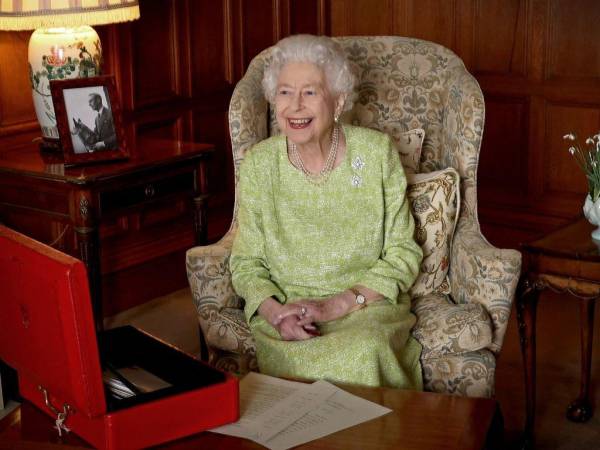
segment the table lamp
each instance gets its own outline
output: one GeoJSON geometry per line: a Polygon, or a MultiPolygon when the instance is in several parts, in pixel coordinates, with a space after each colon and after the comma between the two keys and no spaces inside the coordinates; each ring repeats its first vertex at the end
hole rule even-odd
{"type": "Polygon", "coordinates": [[[30,38],[28,50],[29,76],[31,82],[34,106],[44,142],[43,147],[57,147],[59,136],[50,89],[50,80],[90,77],[100,75],[102,60],[102,49],[99,36],[90,25],[100,25],[134,20],[140,17],[138,0],[0,0],[0,30],[14,31],[35,29],[30,38]]]}

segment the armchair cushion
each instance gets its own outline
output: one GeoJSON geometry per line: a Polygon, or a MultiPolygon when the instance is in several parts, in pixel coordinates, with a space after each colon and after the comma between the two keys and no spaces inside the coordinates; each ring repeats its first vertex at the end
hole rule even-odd
{"type": "Polygon", "coordinates": [[[480,350],[489,346],[492,341],[492,324],[489,315],[483,305],[475,303],[469,304],[455,304],[446,295],[438,294],[430,294],[413,300],[412,309],[417,317],[417,321],[412,331],[413,336],[420,342],[423,348],[421,357],[422,361],[427,359],[436,358],[449,354],[460,354],[480,350]]]}
{"type": "Polygon", "coordinates": [[[459,184],[460,178],[456,170],[452,168],[442,170],[424,174],[408,174],[408,184],[407,193],[415,221],[415,239],[422,248],[423,252],[423,258],[418,276],[410,291],[411,297],[419,297],[433,292],[450,293],[447,277],[452,239],[459,214],[460,196],[459,184]]]}

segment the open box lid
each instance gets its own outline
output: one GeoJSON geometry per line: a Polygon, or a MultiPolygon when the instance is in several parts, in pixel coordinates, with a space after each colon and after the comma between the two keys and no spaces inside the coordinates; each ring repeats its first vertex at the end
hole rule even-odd
{"type": "Polygon", "coordinates": [[[0,224],[0,358],[17,370],[19,377],[24,377],[46,389],[50,396],[67,403],[73,408],[90,417],[103,414],[106,410],[97,340],[95,330],[86,269],[81,261],[5,227],[0,224]]]}

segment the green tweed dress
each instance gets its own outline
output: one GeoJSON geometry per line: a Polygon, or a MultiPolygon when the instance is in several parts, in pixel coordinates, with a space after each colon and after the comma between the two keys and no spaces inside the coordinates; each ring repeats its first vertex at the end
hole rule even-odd
{"type": "Polygon", "coordinates": [[[422,252],[413,239],[414,224],[406,195],[406,179],[398,156],[387,135],[372,130],[344,125],[343,130],[346,138],[347,152],[341,164],[333,170],[325,184],[316,187],[288,161],[285,136],[272,137],[254,146],[245,157],[240,169],[239,190],[238,231],[233,246],[230,264],[235,291],[246,301],[245,313],[256,340],[258,364],[260,371],[274,376],[309,379],[324,379],[335,382],[414,389],[423,389],[419,359],[421,347],[408,333],[415,322],[407,292],[417,275],[422,252]],[[261,301],[271,296],[283,303],[305,298],[325,298],[359,283],[384,295],[384,299],[337,320],[319,324],[322,335],[305,341],[283,341],[276,330],[256,313],[261,301]]]}

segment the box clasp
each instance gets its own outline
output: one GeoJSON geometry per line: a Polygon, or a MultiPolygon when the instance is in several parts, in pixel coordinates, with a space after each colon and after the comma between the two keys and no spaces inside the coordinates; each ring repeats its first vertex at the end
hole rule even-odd
{"type": "Polygon", "coordinates": [[[52,413],[56,415],[55,424],[59,437],[62,437],[62,433],[64,430],[67,434],[70,430],[65,424],[69,414],[73,410],[68,403],[64,403],[63,407],[63,411],[59,411],[55,406],[51,404],[48,394],[47,390],[39,384],[38,388],[42,393],[44,398],[44,402],[46,406],[52,413]]]}

